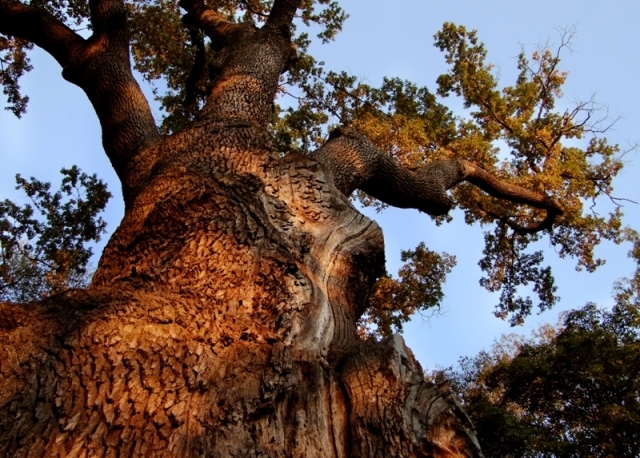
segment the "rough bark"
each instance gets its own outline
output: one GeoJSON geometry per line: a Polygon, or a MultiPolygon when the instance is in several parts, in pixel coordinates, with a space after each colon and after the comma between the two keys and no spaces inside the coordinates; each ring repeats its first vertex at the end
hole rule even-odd
{"type": "Polygon", "coordinates": [[[434,163],[415,173],[398,167],[357,133],[337,133],[312,157],[294,155],[278,158],[267,132],[279,76],[295,57],[288,30],[299,1],[276,0],[264,28],[227,23],[198,0],[182,0],[188,22],[208,35],[217,54],[217,71],[203,111],[188,128],[170,137],[159,137],[147,104],[131,74],[122,1],[97,0],[90,3],[95,34],[86,41],[36,8],[0,0],[0,32],[21,36],[49,50],[63,66],[65,77],[85,89],[101,120],[106,151],[122,181],[126,205],[125,217],[105,249],[90,290],[68,292],[28,306],[0,304],[0,455],[24,457],[59,456],[301,457],[481,457],[470,422],[446,388],[425,382],[421,368],[398,335],[381,343],[359,341],[354,330],[372,285],[385,268],[381,229],[351,206],[347,196],[357,187],[391,204],[441,214],[451,207],[445,191],[464,179],[475,179],[484,190],[556,211],[562,208],[507,187],[501,188],[463,162],[434,163]]]}
{"type": "Polygon", "coordinates": [[[452,398],[423,380],[422,370],[398,337],[379,344],[357,341],[355,323],[373,281],[383,270],[383,239],[378,225],[359,214],[335,187],[325,169],[311,157],[295,156],[278,160],[271,157],[267,137],[255,127],[222,125],[213,121],[196,126],[162,145],[170,151],[160,173],[140,192],[105,251],[91,290],[69,293],[28,308],[4,304],[1,342],[0,451],[5,456],[384,456],[479,456],[470,425],[452,398]]]}

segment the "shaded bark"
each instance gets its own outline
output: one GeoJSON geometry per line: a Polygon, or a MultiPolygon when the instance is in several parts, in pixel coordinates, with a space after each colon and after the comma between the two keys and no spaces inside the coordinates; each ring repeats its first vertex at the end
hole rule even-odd
{"type": "MultiPolygon", "coordinates": [[[[278,158],[267,130],[279,78],[295,56],[288,30],[299,1],[276,0],[264,27],[228,23],[198,0],[182,0],[187,22],[211,37],[217,67],[205,107],[189,127],[170,137],[159,137],[147,104],[131,74],[123,3],[116,0],[97,0],[90,3],[95,33],[88,41],[73,35],[52,17],[40,16],[17,28],[0,18],[0,32],[24,37],[57,54],[66,78],[83,88],[96,109],[103,128],[105,149],[122,181],[127,213],[104,251],[89,291],[72,291],[29,306],[0,304],[0,453],[4,456],[164,456],[481,457],[470,422],[445,387],[425,383],[421,368],[398,335],[382,343],[359,341],[355,328],[374,282],[384,271],[383,237],[379,227],[352,207],[347,196],[357,187],[392,205],[417,208],[432,214],[443,214],[452,206],[445,191],[465,179],[498,196],[561,212],[542,197],[500,185],[469,164],[458,161],[434,163],[417,172],[400,168],[356,132],[341,131],[311,157],[294,155],[278,158]],[[64,32],[57,42],[55,31],[28,32],[44,22],[64,32]]],[[[0,11],[19,16],[26,7],[0,0],[0,11]]]]}

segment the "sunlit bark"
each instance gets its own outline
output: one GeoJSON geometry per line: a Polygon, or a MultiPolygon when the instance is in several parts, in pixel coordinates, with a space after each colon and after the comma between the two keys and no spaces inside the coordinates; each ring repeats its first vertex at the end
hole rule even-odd
{"type": "MultiPolygon", "coordinates": [[[[220,58],[204,109],[189,127],[170,137],[159,137],[147,104],[131,74],[122,2],[106,0],[91,2],[95,35],[86,41],[71,36],[64,76],[85,89],[101,120],[106,151],[121,179],[127,204],[125,217],[106,247],[89,291],[68,292],[29,306],[0,305],[0,450],[3,456],[170,456],[481,457],[471,423],[446,388],[425,382],[421,369],[398,335],[382,343],[359,341],[355,328],[374,282],[384,271],[383,236],[378,226],[351,206],[347,195],[357,187],[398,206],[419,208],[433,214],[444,214],[450,206],[445,191],[466,177],[464,167],[456,162],[453,176],[438,164],[420,173],[395,169],[388,158],[376,158],[383,166],[345,175],[329,152],[340,139],[334,138],[313,157],[290,155],[279,159],[267,130],[279,77],[295,58],[288,29],[299,2],[277,0],[264,28],[228,24],[197,0],[183,0],[183,7],[220,49],[220,58]]],[[[0,20],[0,32],[13,33],[7,21],[0,20]]],[[[3,1],[1,11],[23,8],[3,1]]]]}

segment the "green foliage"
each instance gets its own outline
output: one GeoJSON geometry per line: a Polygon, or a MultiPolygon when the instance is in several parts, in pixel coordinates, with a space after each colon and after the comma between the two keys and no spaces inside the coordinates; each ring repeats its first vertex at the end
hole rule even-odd
{"type": "Polygon", "coordinates": [[[8,105],[5,109],[12,112],[19,118],[26,112],[26,107],[29,100],[27,96],[23,96],[20,91],[19,78],[32,69],[27,53],[28,50],[32,49],[33,45],[20,39],[0,35],[0,83],[7,98],[8,105]]]}
{"type": "MultiPolygon", "coordinates": [[[[539,49],[528,56],[523,50],[517,59],[518,75],[513,85],[499,86],[486,50],[475,32],[447,22],[434,38],[449,67],[432,90],[395,77],[384,78],[380,85],[366,84],[346,72],[328,71],[309,54],[310,38],[308,26],[323,43],[335,38],[347,16],[335,0],[304,0],[295,22],[293,43],[298,47],[298,58],[292,69],[281,78],[280,93],[271,128],[279,153],[309,152],[325,141],[327,131],[337,123],[357,128],[398,163],[414,170],[435,159],[461,158],[475,163],[504,181],[547,196],[562,204],[565,210],[551,229],[534,229],[546,218],[546,211],[494,198],[469,183],[458,186],[450,192],[466,223],[485,227],[485,249],[480,264],[484,274],[480,285],[500,295],[494,314],[517,325],[536,309],[546,310],[558,301],[554,277],[538,246],[546,239],[559,256],[575,258],[578,268],[593,271],[604,262],[593,254],[601,240],[621,241],[623,230],[618,202],[613,196],[612,182],[623,166],[618,145],[610,145],[602,135],[612,124],[592,99],[572,106],[559,102],[568,73],[560,70],[560,52],[570,44],[570,34],[565,32],[557,49],[539,49]],[[445,97],[461,97],[467,112],[456,116],[444,105],[445,97]],[[595,213],[594,204],[608,197],[615,207],[608,213],[595,213]]],[[[204,103],[208,89],[218,70],[220,44],[212,42],[185,17],[176,0],[127,0],[133,67],[152,85],[163,112],[162,129],[169,134],[187,126],[204,103]]],[[[18,78],[30,69],[26,43],[0,36],[1,81],[15,115],[25,112],[27,99],[20,94],[18,78]]],[[[273,4],[272,0],[207,0],[204,4],[229,21],[262,26],[273,4]]],[[[45,9],[71,27],[92,29],[86,0],[57,0],[28,3],[45,9]]],[[[382,204],[361,193],[357,196],[363,204],[383,208],[382,204]]],[[[429,281],[438,281],[438,268],[435,263],[429,281]]],[[[452,220],[452,216],[435,218],[438,224],[452,220]]]]}
{"type": "Polygon", "coordinates": [[[539,239],[538,235],[531,235],[525,238],[510,230],[504,225],[498,224],[494,232],[485,232],[485,247],[483,252],[484,256],[479,263],[480,267],[487,275],[480,280],[480,285],[492,292],[500,292],[499,304],[496,308],[495,315],[503,319],[508,317],[512,325],[522,324],[527,316],[531,314],[533,306],[533,300],[529,297],[521,297],[518,293],[519,286],[533,284],[533,290],[538,296],[539,301],[538,306],[540,311],[551,308],[557,301],[555,294],[557,290],[550,267],[539,267],[544,258],[541,250],[531,253],[524,252],[528,244],[539,239]]]}
{"type": "Polygon", "coordinates": [[[407,322],[416,312],[421,313],[438,307],[444,297],[442,287],[447,275],[455,265],[455,257],[446,253],[440,254],[427,249],[423,242],[414,250],[401,251],[401,260],[406,263],[398,272],[398,280],[386,275],[377,282],[369,299],[369,303],[366,314],[362,317],[359,323],[359,332],[362,337],[373,337],[377,338],[389,336],[395,332],[401,332],[403,323],[407,322]]]}
{"type": "MultiPolygon", "coordinates": [[[[405,167],[418,168],[433,160],[460,157],[478,164],[504,181],[541,193],[562,203],[565,210],[551,230],[534,230],[546,216],[545,211],[491,197],[472,185],[461,185],[451,191],[457,205],[464,213],[465,223],[486,226],[484,256],[479,263],[485,275],[479,283],[490,291],[500,293],[495,315],[510,320],[512,325],[520,324],[536,307],[541,311],[552,307],[558,300],[552,271],[544,262],[543,251],[531,248],[545,236],[561,258],[571,257],[577,260],[577,268],[593,271],[605,261],[594,257],[594,248],[604,239],[619,243],[622,239],[621,212],[616,198],[612,196],[612,182],[623,166],[618,146],[609,144],[601,136],[613,123],[599,113],[599,106],[591,99],[559,112],[557,106],[568,74],[559,69],[561,51],[569,45],[570,33],[565,33],[556,51],[541,49],[532,53],[531,62],[522,51],[518,60],[519,73],[514,85],[499,88],[490,63],[486,63],[487,52],[475,33],[447,22],[435,37],[435,45],[444,52],[450,70],[438,78],[436,96],[427,89],[396,78],[385,78],[378,89],[346,73],[325,72],[322,64],[305,55],[288,75],[287,84],[298,87],[297,105],[283,112],[274,127],[280,150],[307,152],[322,143],[324,133],[332,123],[352,125],[364,133],[381,149],[405,167]],[[453,95],[461,98],[470,115],[455,117],[440,100],[453,95]],[[597,198],[611,199],[615,207],[609,214],[601,215],[593,211],[597,198]]],[[[361,204],[383,206],[360,193],[361,204]]],[[[378,288],[388,290],[389,280],[384,278],[378,288]]]]}
{"type": "Polygon", "coordinates": [[[297,149],[302,152],[307,152],[323,143],[323,133],[330,127],[336,124],[355,127],[364,133],[383,151],[391,155],[405,166],[417,167],[422,163],[441,157],[439,150],[450,143],[456,136],[455,119],[449,109],[437,102],[436,97],[425,87],[419,87],[413,83],[396,78],[384,78],[381,86],[377,88],[361,82],[355,77],[345,72],[324,71],[322,62],[318,62],[309,55],[303,55],[292,70],[288,73],[286,82],[288,86],[297,88],[298,94],[293,94],[298,102],[296,107],[289,107],[283,114],[282,130],[292,131],[290,144],[283,147],[288,150],[297,149]]]}
{"type": "Polygon", "coordinates": [[[474,357],[461,358],[459,368],[435,372],[430,376],[437,381],[450,380],[451,386],[463,401],[464,407],[476,426],[480,442],[487,457],[635,457],[640,456],[640,245],[636,233],[629,231],[628,236],[635,237],[632,255],[639,267],[631,278],[616,283],[616,305],[609,311],[599,309],[593,304],[566,313],[558,329],[548,326],[544,327],[531,339],[510,335],[496,343],[491,352],[482,352],[474,357]]]}
{"type": "MultiPolygon", "coordinates": [[[[507,144],[510,156],[499,163],[497,153],[491,158],[477,159],[484,167],[512,183],[552,196],[564,206],[565,213],[557,219],[555,226],[549,233],[549,240],[561,257],[569,256],[577,259],[578,267],[593,271],[604,261],[594,258],[594,248],[603,239],[621,242],[621,213],[618,208],[604,217],[583,207],[600,196],[611,196],[613,179],[622,168],[620,150],[598,136],[612,125],[598,113],[598,107],[593,101],[583,102],[563,112],[554,111],[568,73],[559,70],[560,53],[569,43],[570,35],[565,33],[556,53],[547,48],[534,52],[530,63],[523,51],[518,58],[519,74],[515,84],[499,90],[490,64],[485,63],[486,51],[474,33],[452,24],[445,24],[442,31],[436,34],[436,44],[444,53],[451,70],[438,78],[438,94],[445,97],[453,93],[463,98],[466,107],[472,110],[464,149],[491,151],[498,142],[507,144]],[[564,145],[589,137],[585,149],[564,145]]],[[[464,211],[466,222],[495,223],[493,230],[485,234],[486,247],[480,264],[486,275],[480,283],[491,291],[503,290],[496,315],[502,317],[512,314],[511,323],[518,324],[530,313],[533,303],[532,299],[519,297],[517,287],[533,283],[540,311],[550,307],[557,301],[550,267],[543,267],[542,252],[526,253],[529,246],[540,238],[540,233],[522,234],[517,226],[530,226],[541,219],[540,211],[488,198],[474,188],[454,193],[464,211]]]]}
{"type": "Polygon", "coordinates": [[[626,229],[625,234],[626,239],[633,243],[633,247],[628,256],[636,262],[636,269],[633,275],[629,278],[625,278],[618,281],[614,284],[614,290],[616,303],[634,307],[640,310],[640,235],[634,230],[630,229],[626,229]]]}
{"type": "Polygon", "coordinates": [[[207,60],[201,56],[204,45],[202,34],[196,30],[188,29],[182,24],[180,8],[177,1],[151,0],[131,3],[130,21],[132,34],[132,55],[135,69],[149,82],[162,81],[165,92],[161,91],[154,85],[154,94],[162,109],[167,114],[163,122],[163,129],[168,132],[176,131],[187,124],[201,106],[206,87],[209,66],[207,60]],[[185,83],[191,77],[191,84],[188,90],[185,83]],[[198,68],[194,67],[197,61],[198,68]]]}
{"type": "Polygon", "coordinates": [[[60,171],[63,177],[60,189],[54,193],[50,192],[51,185],[32,178],[28,180],[16,175],[17,189],[23,190],[33,203],[21,207],[8,200],[0,202],[0,300],[24,303],[71,288],[86,286],[89,280],[88,263],[93,253],[91,248],[85,246],[87,242],[98,241],[105,231],[106,223],[98,215],[104,208],[111,195],[107,190],[106,185],[94,175],[88,176],[75,166],[60,171]]]}

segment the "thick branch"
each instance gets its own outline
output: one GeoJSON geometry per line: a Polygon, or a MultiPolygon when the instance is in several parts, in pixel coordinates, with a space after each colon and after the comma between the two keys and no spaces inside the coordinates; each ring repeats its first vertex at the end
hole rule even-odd
{"type": "Polygon", "coordinates": [[[109,38],[112,46],[117,41],[128,46],[128,40],[126,36],[126,9],[123,1],[119,0],[89,0],[92,27],[94,31],[94,36],[104,36],[109,38]]]}
{"type": "Polygon", "coordinates": [[[273,111],[273,103],[280,75],[289,68],[296,54],[291,42],[290,23],[300,2],[276,0],[265,26],[259,29],[247,23],[232,24],[226,21],[214,10],[206,6],[203,0],[180,0],[180,6],[188,13],[182,18],[185,25],[198,28],[211,38],[213,48],[216,52],[214,62],[214,77],[209,89],[205,105],[198,115],[199,119],[212,119],[241,121],[265,128],[271,119],[273,111]]]}
{"type": "Polygon", "coordinates": [[[387,155],[378,150],[370,141],[353,129],[340,127],[331,133],[330,140],[312,155],[329,169],[333,176],[336,187],[346,195],[350,195],[355,189],[359,189],[392,206],[403,208],[415,208],[433,215],[444,215],[451,209],[452,203],[445,191],[461,181],[462,167],[458,161],[440,161],[434,162],[415,172],[399,166],[387,155]]]}
{"type": "Polygon", "coordinates": [[[115,170],[122,182],[125,202],[130,202],[130,190],[136,186],[131,177],[138,177],[142,174],[132,163],[141,150],[153,142],[159,135],[147,100],[134,77],[131,69],[130,40],[127,24],[127,9],[123,0],[89,0],[91,23],[94,32],[80,52],[76,53],[70,63],[65,66],[63,73],[64,78],[80,87],[85,91],[97,114],[101,124],[103,136],[103,146],[115,170]]]}
{"type": "Polygon", "coordinates": [[[85,40],[45,10],[28,6],[18,2],[0,0],[0,33],[24,39],[37,45],[53,56],[63,67],[68,64],[74,51],[85,44],[85,40]]]}
{"type": "Polygon", "coordinates": [[[501,180],[477,165],[465,160],[460,160],[462,168],[462,179],[471,183],[493,196],[516,203],[522,203],[537,208],[551,210],[559,214],[563,213],[563,208],[559,203],[542,194],[537,193],[506,182],[501,180]]]}
{"type": "Polygon", "coordinates": [[[300,5],[301,1],[299,0],[275,0],[274,4],[269,15],[266,25],[269,27],[278,28],[286,27],[288,29],[291,24],[296,12],[300,5]]]}
{"type": "MultiPolygon", "coordinates": [[[[274,98],[277,90],[280,75],[288,69],[295,56],[295,49],[291,44],[289,27],[276,28],[265,26],[259,29],[246,23],[223,26],[211,26],[218,35],[219,41],[215,44],[217,52],[215,58],[215,77],[208,92],[205,106],[198,115],[199,119],[212,119],[241,121],[265,128],[272,118],[274,98]]],[[[207,10],[199,0],[182,0],[181,6],[189,11],[185,21],[203,29],[207,24],[208,15],[213,14],[213,22],[217,21],[214,13],[207,10]]]]}
{"type": "Polygon", "coordinates": [[[536,232],[551,227],[556,216],[563,213],[563,208],[558,202],[545,196],[505,182],[469,161],[456,159],[444,161],[435,161],[415,171],[408,170],[398,165],[389,157],[380,151],[363,136],[354,130],[340,128],[332,133],[328,142],[314,153],[314,157],[328,168],[333,176],[336,187],[348,196],[356,189],[360,189],[387,204],[402,208],[415,208],[433,215],[444,215],[451,209],[452,203],[447,193],[449,189],[463,181],[468,181],[494,197],[547,210],[547,217],[541,222],[529,227],[523,226],[499,215],[490,215],[503,221],[520,234],[536,232]]]}
{"type": "Polygon", "coordinates": [[[91,0],[90,5],[94,33],[87,41],[78,35],[44,9],[26,6],[18,2],[0,0],[0,32],[30,41],[51,54],[62,65],[64,78],[82,88],[90,100],[99,118],[102,127],[104,148],[123,184],[126,199],[127,192],[132,186],[128,179],[131,173],[131,162],[138,152],[156,138],[158,133],[149,105],[131,71],[125,5],[121,0],[91,0]]]}

